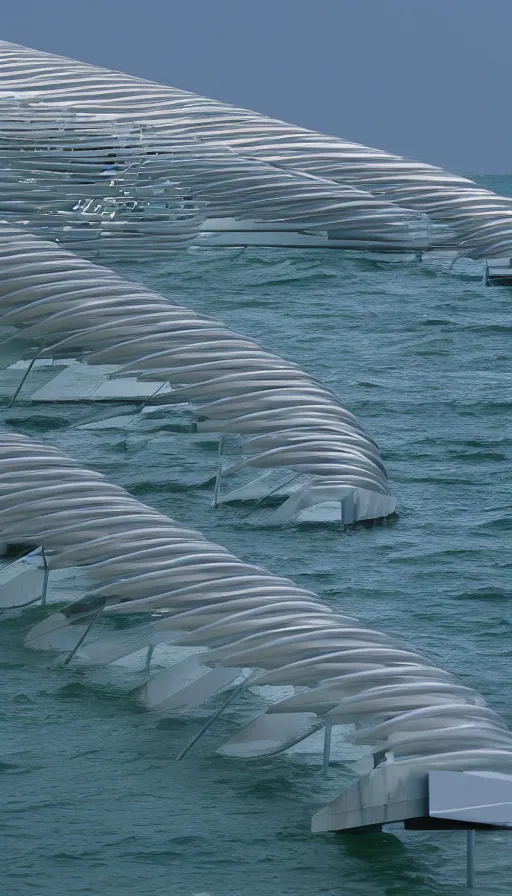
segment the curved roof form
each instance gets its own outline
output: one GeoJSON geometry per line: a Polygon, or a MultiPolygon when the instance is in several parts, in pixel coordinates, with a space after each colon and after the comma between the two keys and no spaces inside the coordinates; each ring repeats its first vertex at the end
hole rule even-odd
{"type": "Polygon", "coordinates": [[[428,215],[431,221],[443,227],[439,235],[439,242],[448,240],[472,257],[498,256],[512,251],[512,201],[480,188],[469,179],[448,173],[437,167],[411,161],[396,155],[308,130],[181,90],[5,42],[0,42],[0,90],[4,96],[44,103],[48,109],[61,110],[71,107],[77,111],[109,117],[119,123],[132,122],[150,127],[175,143],[196,140],[209,145],[222,145],[247,157],[258,159],[277,168],[304,173],[373,193],[382,199],[428,215]]]}
{"type": "Polygon", "coordinates": [[[314,594],[239,558],[139,501],[58,450],[20,435],[1,433],[0,438],[0,536],[2,540],[44,545],[49,569],[82,567],[94,581],[94,589],[84,598],[38,623],[25,640],[29,647],[62,650],[64,632],[67,638],[68,661],[77,653],[85,663],[108,663],[139,650],[166,643],[202,651],[149,678],[140,695],[146,706],[174,712],[200,705],[219,690],[238,682],[233,698],[241,688],[264,685],[278,688],[266,712],[257,716],[219,748],[222,753],[243,758],[279,753],[322,728],[354,723],[352,741],[373,751],[376,766],[390,762],[407,771],[440,769],[512,772],[512,736],[502,718],[488,707],[482,697],[407,645],[324,605],[314,594]],[[96,640],[90,631],[99,614],[140,614],[150,622],[96,640]],[[296,691],[283,699],[282,685],[293,685],[296,691]]]}
{"type": "Polygon", "coordinates": [[[29,226],[89,256],[105,248],[109,255],[138,250],[146,255],[195,241],[206,218],[235,218],[239,229],[243,220],[255,231],[295,232],[305,227],[310,235],[332,233],[333,245],[354,248],[424,249],[429,246],[429,230],[427,217],[401,208],[361,190],[298,171],[286,170],[242,154],[222,145],[208,145],[199,140],[173,140],[141,124],[126,122],[119,124],[69,109],[41,111],[39,102],[16,103],[4,98],[0,103],[2,130],[0,137],[0,215],[18,226],[29,226]]]}
{"type": "Polygon", "coordinates": [[[277,524],[285,523],[310,506],[335,501],[341,509],[338,519],[346,523],[385,517],[394,513],[396,502],[391,493],[377,445],[332,391],[292,363],[271,352],[252,339],[230,330],[223,323],[196,313],[110,271],[97,266],[39,238],[7,226],[0,227],[0,326],[5,334],[0,345],[0,358],[4,366],[20,358],[77,357],[89,364],[110,364],[119,366],[118,375],[134,375],[146,381],[169,382],[174,389],[162,401],[192,402],[199,416],[197,430],[239,437],[242,458],[222,475],[233,475],[241,470],[292,471],[295,489],[268,521],[277,524]]]}

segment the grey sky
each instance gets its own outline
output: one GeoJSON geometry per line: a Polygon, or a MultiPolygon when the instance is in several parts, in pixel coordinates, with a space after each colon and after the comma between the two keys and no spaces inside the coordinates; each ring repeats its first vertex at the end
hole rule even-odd
{"type": "Polygon", "coordinates": [[[460,173],[511,173],[512,118],[510,112],[510,88],[512,81],[512,0],[184,0],[2,0],[1,38],[188,89],[309,127],[434,163],[460,173]]]}

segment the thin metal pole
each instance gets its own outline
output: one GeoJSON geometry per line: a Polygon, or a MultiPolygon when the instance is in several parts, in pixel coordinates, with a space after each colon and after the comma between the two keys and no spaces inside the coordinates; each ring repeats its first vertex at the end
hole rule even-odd
{"type": "Polygon", "coordinates": [[[254,513],[255,508],[270,497],[276,492],[280,489],[291,483],[302,475],[301,473],[297,473],[283,481],[279,483],[268,492],[257,500],[247,513],[246,517],[254,513]]]}
{"type": "Polygon", "coordinates": [[[248,247],[247,246],[243,246],[241,250],[238,252],[230,259],[230,263],[232,263],[236,260],[245,252],[248,247]]]}
{"type": "Polygon", "coordinates": [[[64,661],[64,665],[68,665],[84,641],[89,632],[94,624],[97,620],[103,611],[104,607],[102,606],[96,613],[93,617],[86,629],[71,652],[69,653],[64,661]]]}
{"type": "Polygon", "coordinates": [[[231,704],[248,682],[248,678],[245,678],[232,692],[219,709],[214,712],[200,730],[176,757],[177,762],[178,761],[182,760],[196,743],[223,712],[231,704]]]}
{"type": "Polygon", "coordinates": [[[465,252],[456,252],[448,267],[448,271],[452,271],[456,263],[460,258],[465,256],[465,252]]]}
{"type": "Polygon", "coordinates": [[[352,525],[356,522],[355,504],[353,492],[341,499],[341,521],[343,526],[352,525]]]}
{"type": "Polygon", "coordinates": [[[325,727],[324,739],[323,760],[323,771],[324,775],[327,775],[329,766],[331,748],[332,730],[332,723],[328,722],[325,727]]]}
{"type": "Polygon", "coordinates": [[[470,890],[475,888],[475,829],[467,829],[467,886],[470,890]]]}
{"type": "Polygon", "coordinates": [[[35,355],[31,361],[16,390],[8,405],[9,408],[12,407],[26,380],[33,366],[38,355],[35,355]]]}
{"type": "Polygon", "coordinates": [[[47,591],[49,575],[49,569],[44,547],[42,547],[41,550],[42,557],[44,569],[43,585],[42,587],[41,602],[42,606],[46,606],[47,598],[47,591]]]}
{"type": "Polygon", "coordinates": [[[222,474],[222,459],[224,444],[224,436],[221,436],[219,440],[218,457],[218,462],[217,473],[215,483],[213,501],[213,506],[217,507],[218,505],[220,490],[222,474]]]}
{"type": "Polygon", "coordinates": [[[154,650],[154,646],[150,645],[147,652],[145,666],[145,672],[148,677],[150,673],[150,668],[151,660],[154,650]]]}

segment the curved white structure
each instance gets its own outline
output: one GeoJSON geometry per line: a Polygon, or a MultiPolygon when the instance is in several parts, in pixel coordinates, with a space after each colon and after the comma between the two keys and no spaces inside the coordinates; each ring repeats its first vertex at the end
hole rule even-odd
{"type": "Polygon", "coordinates": [[[122,126],[114,130],[92,116],[81,116],[68,111],[56,117],[53,113],[36,115],[31,108],[0,100],[0,217],[19,226],[29,226],[35,231],[88,257],[108,256],[109,260],[167,254],[171,248],[181,248],[197,241],[205,216],[201,203],[185,201],[181,185],[166,178],[158,178],[145,168],[143,134],[132,127],[122,126]]]}
{"type": "Polygon", "coordinates": [[[450,174],[437,167],[411,161],[389,153],[318,133],[177,89],[5,42],[0,42],[0,97],[37,103],[41,109],[61,115],[64,110],[103,116],[117,127],[127,123],[150,129],[177,147],[193,140],[208,147],[221,146],[247,158],[260,160],[282,171],[313,175],[325,181],[373,193],[375,197],[427,215],[441,229],[434,241],[441,244],[448,242],[472,257],[499,256],[512,252],[512,201],[480,188],[469,179],[450,174]]]}
{"type": "Polygon", "coordinates": [[[65,108],[48,110],[44,104],[29,101],[17,103],[0,95],[0,216],[19,226],[27,226],[93,258],[105,253],[111,258],[137,252],[149,255],[184,246],[214,231],[226,242],[229,232],[239,235],[244,229],[268,240],[273,232],[282,244],[299,239],[345,248],[424,249],[430,245],[428,219],[358,189],[298,171],[285,170],[222,146],[208,145],[202,141],[170,138],[143,124],[115,121],[65,108]]]}
{"type": "Polygon", "coordinates": [[[198,414],[197,430],[238,437],[243,458],[222,473],[227,477],[243,470],[286,471],[293,473],[294,491],[268,521],[281,525],[311,506],[327,502],[337,504],[337,517],[343,524],[384,517],[394,513],[396,502],[390,493],[385,470],[376,445],[351,413],[343,407],[335,395],[295,365],[264,349],[260,344],[227,328],[224,324],[172,303],[164,297],[22,231],[0,225],[0,328],[5,332],[0,344],[0,362],[4,366],[18,359],[77,357],[92,365],[119,365],[118,375],[139,376],[143,381],[169,382],[174,391],[161,394],[163,403],[192,402],[198,414]]]}
{"type": "Polygon", "coordinates": [[[390,763],[404,772],[439,769],[512,773],[512,736],[505,723],[478,694],[408,646],[322,604],[316,595],[239,558],[139,501],[54,448],[19,435],[0,434],[0,539],[44,546],[50,569],[82,566],[96,585],[87,597],[38,623],[27,636],[28,647],[57,649],[86,663],[107,663],[160,643],[202,650],[147,679],[140,696],[147,706],[173,712],[202,703],[222,688],[239,682],[236,690],[263,685],[279,688],[269,707],[219,748],[225,754],[244,758],[279,753],[321,728],[355,724],[350,740],[371,750],[377,768],[390,763]],[[142,614],[150,622],[94,640],[93,624],[100,614],[142,614]],[[296,692],[282,699],[282,685],[292,685],[296,692]]]}

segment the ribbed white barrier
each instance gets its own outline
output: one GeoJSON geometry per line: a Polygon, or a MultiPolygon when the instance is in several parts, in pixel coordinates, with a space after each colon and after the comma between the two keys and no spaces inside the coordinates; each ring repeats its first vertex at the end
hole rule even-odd
{"type": "Polygon", "coordinates": [[[96,585],[88,596],[37,623],[26,638],[29,647],[64,651],[66,661],[104,664],[162,643],[200,650],[145,681],[139,696],[148,707],[173,712],[199,705],[224,688],[237,685],[227,700],[235,699],[241,689],[263,685],[279,688],[272,703],[219,748],[222,753],[243,758],[279,753],[322,728],[351,724],[356,725],[348,739],[373,751],[376,767],[391,761],[402,769],[486,770],[512,773],[512,736],[502,718],[490,709],[479,695],[408,646],[324,605],[314,594],[239,558],[135,499],[126,492],[54,448],[19,435],[1,433],[0,438],[0,538],[5,542],[23,542],[44,547],[49,569],[83,567],[96,585]],[[101,614],[111,615],[142,613],[146,623],[95,639],[94,624],[101,614]],[[282,685],[293,685],[295,692],[282,700],[282,685]]]}
{"type": "Polygon", "coordinates": [[[350,248],[422,249],[429,248],[428,219],[357,189],[298,171],[288,171],[220,145],[208,146],[204,141],[170,138],[145,125],[75,112],[71,109],[46,109],[44,104],[29,101],[16,103],[0,96],[0,215],[15,224],[29,226],[90,257],[104,252],[113,257],[138,251],[147,255],[188,244],[211,230],[227,234],[231,229],[280,234],[281,245],[287,233],[314,241],[333,233],[332,246],[350,248]]]}
{"type": "Polygon", "coordinates": [[[341,405],[336,395],[294,364],[264,349],[258,342],[234,332],[220,322],[202,316],[116,274],[20,230],[0,225],[0,331],[5,332],[0,342],[0,364],[4,367],[16,360],[76,357],[92,365],[118,365],[118,375],[137,376],[144,381],[169,382],[174,390],[161,395],[162,403],[192,402],[198,414],[197,430],[240,438],[242,458],[225,471],[219,470],[215,496],[218,501],[221,475],[227,477],[243,470],[286,471],[293,474],[293,494],[268,518],[270,523],[283,524],[313,505],[329,502],[337,504],[337,517],[343,524],[384,517],[394,513],[396,502],[390,493],[386,473],[377,447],[352,414],[341,405]]]}
{"type": "Polygon", "coordinates": [[[93,116],[82,116],[66,111],[59,115],[53,113],[37,115],[33,109],[0,100],[0,217],[20,226],[30,225],[33,230],[88,257],[107,257],[111,260],[167,254],[171,248],[183,248],[196,241],[205,219],[204,203],[185,201],[183,187],[167,177],[158,179],[145,163],[145,146],[141,130],[123,125],[116,129],[93,116]]]}
{"type": "Polygon", "coordinates": [[[118,124],[128,122],[152,127],[174,143],[192,140],[226,146],[240,154],[289,171],[297,171],[370,192],[384,200],[427,214],[436,225],[442,225],[438,241],[444,243],[447,238],[460,250],[474,257],[499,256],[512,252],[512,200],[480,188],[469,179],[448,173],[437,167],[408,160],[396,155],[325,135],[170,87],[5,42],[0,42],[0,96],[41,103],[58,112],[71,107],[77,112],[109,116],[118,124]]]}

